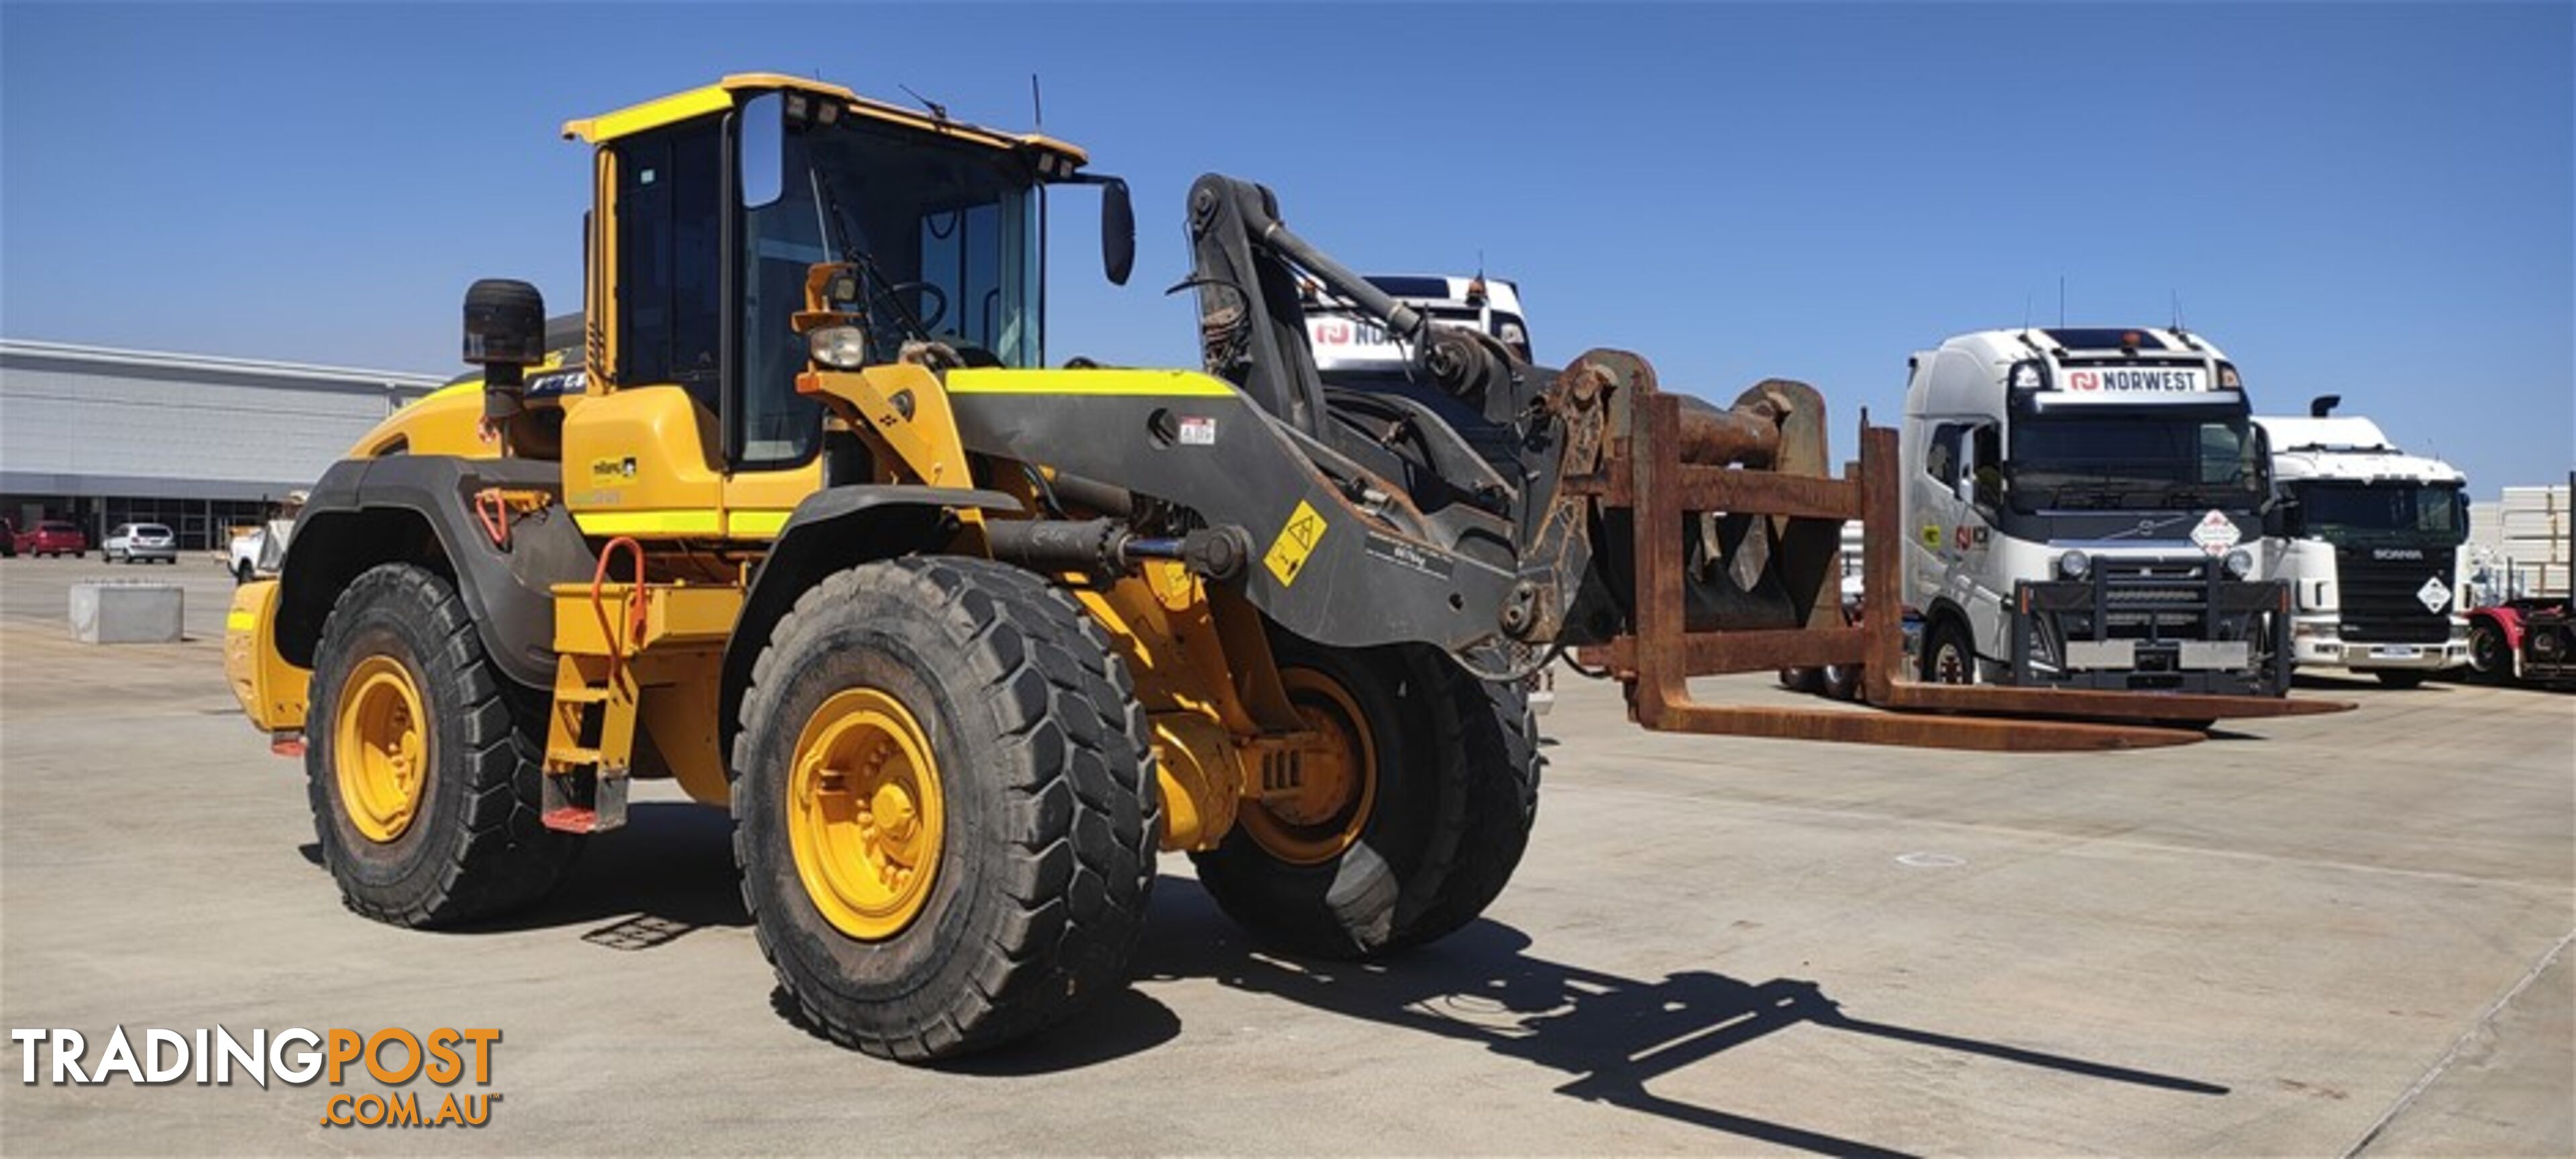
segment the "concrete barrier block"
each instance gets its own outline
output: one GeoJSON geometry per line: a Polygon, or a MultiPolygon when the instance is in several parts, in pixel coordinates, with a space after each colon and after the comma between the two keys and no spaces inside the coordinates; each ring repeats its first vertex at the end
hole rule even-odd
{"type": "Polygon", "coordinates": [[[69,616],[74,639],[90,644],[175,643],[182,639],[184,591],[179,585],[145,581],[99,581],[76,583],[70,590],[69,616]]]}

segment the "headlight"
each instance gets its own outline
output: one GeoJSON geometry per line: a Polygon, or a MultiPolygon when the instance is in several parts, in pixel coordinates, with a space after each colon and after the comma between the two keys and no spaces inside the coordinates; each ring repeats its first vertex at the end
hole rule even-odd
{"type": "Polygon", "coordinates": [[[2224,558],[2223,565],[2227,574],[2232,578],[2240,580],[2246,579],[2252,574],[2254,567],[2254,559],[2252,553],[2241,547],[2228,552],[2224,558]]]}
{"type": "Polygon", "coordinates": [[[837,369],[856,370],[864,367],[866,359],[866,335],[857,326],[832,326],[819,328],[808,333],[809,353],[814,361],[837,369]]]}
{"type": "Polygon", "coordinates": [[[2089,573],[2089,557],[2082,551],[2070,550],[2060,555],[2056,562],[2056,569],[2061,578],[2069,580],[2081,580],[2089,573]]]}

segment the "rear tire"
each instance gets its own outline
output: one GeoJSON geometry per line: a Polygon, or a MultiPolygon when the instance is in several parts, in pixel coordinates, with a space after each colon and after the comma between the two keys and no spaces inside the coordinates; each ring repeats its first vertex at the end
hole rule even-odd
{"type": "Polygon", "coordinates": [[[453,587],[416,564],[384,564],[364,572],[343,591],[326,621],[316,649],[306,753],[309,801],[324,858],[352,911],[391,924],[415,927],[447,925],[503,914],[535,903],[554,888],[581,847],[580,837],[545,829],[540,822],[542,706],[497,672],[453,587]]]}
{"type": "Polygon", "coordinates": [[[1159,820],[1150,736],[1128,672],[1099,625],[1041,576],[987,560],[917,557],[856,566],[817,583],[776,626],[755,665],[732,754],[734,847],[745,902],[778,982],[805,1023],[835,1043],[913,1062],[969,1054],[1039,1031],[1122,987],[1153,884],[1159,820]]]}
{"type": "Polygon", "coordinates": [[[1355,833],[1344,847],[1317,858],[1323,847],[1285,844],[1277,835],[1283,828],[1301,836],[1333,825],[1291,829],[1255,801],[1218,849],[1194,855],[1202,884],[1229,917],[1289,949],[1318,956],[1348,958],[1389,953],[1436,940],[1470,923],[1500,894],[1524,853],[1535,814],[1540,768],[1535,727],[1523,685],[1476,681],[1439,654],[1413,648],[1331,649],[1279,635],[1273,648],[1302,711],[1331,725],[1349,716],[1334,687],[1357,709],[1374,765],[1355,833]]]}
{"type": "Polygon", "coordinates": [[[2426,682],[2428,674],[2420,670],[2378,669],[2372,673],[2383,686],[2395,690],[2408,690],[2418,688],[2426,682]]]}

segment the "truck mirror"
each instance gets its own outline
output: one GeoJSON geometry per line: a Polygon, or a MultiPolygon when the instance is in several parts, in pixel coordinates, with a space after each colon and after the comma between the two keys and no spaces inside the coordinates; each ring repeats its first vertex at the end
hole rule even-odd
{"type": "Polygon", "coordinates": [[[1103,266],[1106,277],[1114,285],[1125,285],[1131,273],[1135,255],[1135,222],[1129,190],[1123,179],[1111,177],[1102,180],[1102,211],[1101,222],[1103,266]]]}
{"type": "Polygon", "coordinates": [[[784,146],[783,99],[777,92],[763,93],[744,104],[738,115],[738,197],[744,209],[757,209],[775,202],[783,195],[784,171],[784,146]]]}
{"type": "Polygon", "coordinates": [[[2285,494],[2276,496],[2263,507],[2263,533],[2267,538],[2288,539],[2301,537],[2304,533],[2304,511],[2300,500],[2285,494]]]}

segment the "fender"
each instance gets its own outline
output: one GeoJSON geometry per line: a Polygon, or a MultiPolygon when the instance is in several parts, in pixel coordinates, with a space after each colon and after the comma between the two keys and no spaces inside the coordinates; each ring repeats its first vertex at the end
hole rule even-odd
{"type": "Polygon", "coordinates": [[[498,546],[473,511],[474,495],[490,487],[560,496],[561,465],[550,461],[406,454],[336,462],[315,485],[294,529],[281,569],[275,647],[288,662],[309,668],[324,620],[347,583],[369,567],[388,562],[415,562],[451,576],[489,656],[511,680],[534,689],[550,689],[554,676],[552,584],[589,580],[597,559],[561,504],[519,516],[510,525],[508,547],[498,546]]]}
{"type": "Polygon", "coordinates": [[[807,496],[793,511],[753,575],[727,645],[722,667],[719,716],[724,758],[729,762],[741,704],[755,660],[775,627],[805,591],[834,572],[859,564],[947,546],[954,534],[954,511],[968,509],[1014,514],[1023,510],[1018,500],[1000,491],[911,485],[857,484],[830,487],[807,496]]]}
{"type": "Polygon", "coordinates": [[[2509,658],[2518,657],[2524,633],[2523,617],[2520,610],[2507,605],[2499,605],[2470,610],[2463,618],[2472,625],[2480,619],[2491,620],[2502,635],[2509,658]]]}

